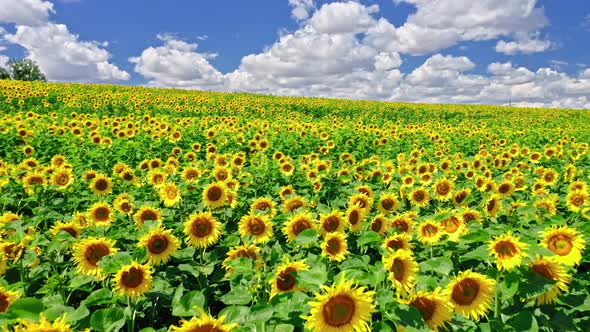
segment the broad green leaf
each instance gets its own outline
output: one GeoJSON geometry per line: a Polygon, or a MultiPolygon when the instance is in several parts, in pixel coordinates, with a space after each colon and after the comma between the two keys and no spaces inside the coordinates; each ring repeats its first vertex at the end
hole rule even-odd
{"type": "Polygon", "coordinates": [[[520,311],[508,319],[505,324],[514,328],[514,331],[523,332],[538,332],[539,328],[536,319],[530,311],[520,311]]]}
{"type": "Polygon", "coordinates": [[[420,271],[427,272],[432,271],[444,275],[448,275],[453,269],[453,263],[450,258],[446,257],[435,257],[420,263],[420,271]]]}
{"type": "Polygon", "coordinates": [[[119,331],[125,324],[125,319],[123,309],[116,307],[115,308],[103,309],[98,310],[93,313],[90,319],[90,325],[92,329],[98,332],[112,332],[119,331]]]}
{"type": "Polygon", "coordinates": [[[305,245],[313,243],[317,243],[318,239],[318,236],[316,230],[312,229],[306,229],[297,235],[294,242],[299,245],[305,245]]]}
{"type": "Polygon", "coordinates": [[[357,240],[357,244],[359,247],[364,246],[371,244],[377,243],[381,243],[382,239],[379,234],[373,231],[367,231],[362,234],[357,240]]]}
{"type": "Polygon", "coordinates": [[[200,291],[194,290],[184,295],[181,299],[177,301],[175,297],[172,304],[172,315],[179,317],[188,317],[197,316],[199,313],[199,308],[204,308],[206,300],[204,295],[200,291]]]}
{"type": "Polygon", "coordinates": [[[220,297],[222,302],[228,305],[245,305],[249,304],[252,300],[252,296],[249,290],[246,287],[240,286],[236,287],[226,294],[220,297]]]}
{"type": "Polygon", "coordinates": [[[11,303],[7,308],[5,312],[7,316],[10,316],[15,318],[31,320],[37,320],[41,312],[43,312],[45,308],[41,300],[34,298],[20,298],[11,303]]]}

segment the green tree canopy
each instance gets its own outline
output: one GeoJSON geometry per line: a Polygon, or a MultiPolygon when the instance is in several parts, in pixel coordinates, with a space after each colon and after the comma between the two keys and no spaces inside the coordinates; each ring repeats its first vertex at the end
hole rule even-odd
{"type": "MultiPolygon", "coordinates": [[[[7,64],[9,73],[11,78],[15,80],[30,81],[48,81],[44,73],[43,73],[38,65],[35,61],[31,59],[26,58],[24,59],[14,59],[10,60],[7,64]]],[[[2,75],[0,72],[0,78],[2,75]]]]}

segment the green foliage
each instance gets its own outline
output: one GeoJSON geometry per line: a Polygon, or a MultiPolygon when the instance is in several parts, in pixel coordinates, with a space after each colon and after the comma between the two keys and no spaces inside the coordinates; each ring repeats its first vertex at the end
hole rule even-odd
{"type": "MultiPolygon", "coordinates": [[[[39,66],[35,61],[31,59],[26,58],[24,59],[11,59],[7,64],[9,70],[10,76],[13,80],[28,81],[47,81],[45,74],[41,70],[39,66]]],[[[0,69],[0,78],[3,74],[0,69]]]]}

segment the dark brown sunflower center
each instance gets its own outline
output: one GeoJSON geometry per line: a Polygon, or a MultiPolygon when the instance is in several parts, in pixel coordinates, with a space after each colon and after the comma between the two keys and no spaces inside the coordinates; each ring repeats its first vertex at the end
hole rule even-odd
{"type": "Polygon", "coordinates": [[[141,217],[142,222],[144,222],[147,220],[157,220],[158,218],[157,214],[154,211],[150,210],[146,210],[142,212],[141,217]]]}
{"type": "Polygon", "coordinates": [[[358,211],[356,210],[352,210],[349,214],[348,216],[348,220],[351,225],[356,225],[360,220],[360,215],[358,211]]]}
{"type": "Polygon", "coordinates": [[[330,326],[335,327],[339,327],[347,324],[351,322],[356,310],[355,301],[347,295],[341,294],[333,297],[323,306],[322,313],[324,321],[330,326]]]}
{"type": "Polygon", "coordinates": [[[510,241],[499,241],[495,246],[495,250],[498,255],[498,257],[502,259],[505,258],[510,258],[516,255],[517,253],[517,249],[514,243],[510,241]]]}
{"type": "Polygon", "coordinates": [[[78,235],[78,233],[76,229],[72,227],[62,227],[58,230],[63,231],[64,231],[68,233],[73,237],[77,237],[78,235]]]}
{"type": "Polygon", "coordinates": [[[390,270],[393,274],[395,279],[399,281],[403,281],[405,274],[405,263],[402,259],[398,258],[395,258],[391,265],[390,270]]]}
{"type": "Polygon", "coordinates": [[[419,203],[424,201],[426,196],[424,192],[422,191],[417,191],[413,193],[413,198],[416,202],[420,202],[419,203]]]}
{"type": "Polygon", "coordinates": [[[458,229],[460,225],[460,221],[456,218],[452,217],[453,218],[449,218],[442,221],[442,224],[445,229],[446,232],[451,233],[451,234],[456,232],[458,229]]]}
{"type": "Polygon", "coordinates": [[[422,232],[424,236],[429,237],[431,237],[437,234],[438,230],[438,226],[437,228],[436,226],[431,224],[427,224],[422,228],[422,232]]]}
{"type": "Polygon", "coordinates": [[[5,312],[9,304],[10,304],[9,301],[8,297],[5,294],[1,293],[0,294],[0,312],[5,312]]]}
{"type": "Polygon", "coordinates": [[[548,248],[553,252],[558,255],[563,256],[568,255],[571,251],[573,247],[572,239],[565,235],[561,234],[558,234],[551,237],[548,241],[548,248]]]}
{"type": "Polygon", "coordinates": [[[399,219],[394,221],[393,221],[391,225],[393,228],[397,228],[400,232],[405,233],[408,231],[409,227],[408,223],[404,220],[399,219]]]}
{"type": "Polygon", "coordinates": [[[56,181],[58,185],[62,186],[66,185],[69,181],[69,176],[66,174],[59,174],[57,177],[56,181]]]}
{"type": "Polygon", "coordinates": [[[438,194],[441,195],[445,195],[449,193],[450,189],[450,187],[448,183],[444,182],[439,184],[438,184],[436,188],[438,194]]]}
{"type": "Polygon", "coordinates": [[[326,244],[326,250],[329,254],[334,255],[338,254],[340,251],[341,246],[340,241],[338,238],[332,238],[328,240],[326,244]]]}
{"type": "Polygon", "coordinates": [[[306,220],[302,219],[298,219],[300,220],[295,221],[292,227],[293,232],[296,236],[300,234],[303,231],[307,229],[311,228],[311,227],[310,223],[306,220]]]}
{"type": "Polygon", "coordinates": [[[198,172],[197,172],[193,170],[190,170],[185,173],[186,180],[192,180],[198,178],[199,175],[198,172]]]}
{"type": "Polygon", "coordinates": [[[95,182],[95,186],[94,186],[97,191],[104,191],[108,189],[108,181],[104,179],[99,179],[95,182]]]}
{"type": "Polygon", "coordinates": [[[102,243],[96,243],[90,245],[86,248],[85,255],[87,262],[91,265],[96,267],[101,258],[108,255],[110,251],[107,245],[102,243]]]}
{"type": "Polygon", "coordinates": [[[556,278],[555,274],[550,267],[545,264],[535,264],[531,266],[531,270],[532,270],[536,273],[550,280],[556,280],[556,278]]]}
{"type": "Polygon", "coordinates": [[[269,210],[271,209],[271,205],[267,202],[259,202],[255,204],[254,208],[259,211],[263,211],[267,209],[269,210]]]}
{"type": "Polygon", "coordinates": [[[99,207],[95,209],[94,214],[95,220],[100,221],[98,222],[103,222],[108,220],[110,213],[109,209],[105,207],[99,207]]]}
{"type": "Polygon", "coordinates": [[[144,275],[143,270],[140,269],[136,267],[131,267],[128,271],[124,271],[122,274],[121,278],[121,282],[125,287],[130,288],[136,288],[140,285],[141,285],[144,280],[144,275]]]}
{"type": "Polygon", "coordinates": [[[545,181],[547,182],[551,182],[555,178],[553,174],[551,173],[546,173],[544,176],[545,181]]]}
{"type": "Polygon", "coordinates": [[[300,200],[297,200],[289,202],[288,207],[287,206],[288,211],[292,212],[297,209],[303,206],[303,202],[299,201],[300,200]]]}
{"type": "Polygon", "coordinates": [[[279,274],[278,279],[277,277],[276,284],[277,288],[281,291],[289,291],[293,289],[293,288],[296,284],[296,280],[292,273],[296,271],[292,268],[287,268],[279,274]]]}
{"type": "Polygon", "coordinates": [[[404,249],[404,245],[403,240],[399,239],[394,239],[387,242],[387,247],[393,249],[393,250],[404,249]]]}
{"type": "Polygon", "coordinates": [[[168,246],[168,240],[166,236],[160,234],[156,234],[152,236],[151,236],[148,241],[147,247],[150,253],[155,254],[160,254],[166,250],[168,246]]]}
{"type": "Polygon", "coordinates": [[[384,224],[382,219],[380,218],[376,218],[371,224],[371,230],[375,232],[380,232],[383,225],[384,224]]]}
{"type": "Polygon", "coordinates": [[[453,288],[451,296],[454,302],[460,305],[470,305],[476,298],[479,292],[480,287],[478,282],[471,278],[465,278],[455,285],[453,288]]]}
{"type": "Polygon", "coordinates": [[[503,194],[508,193],[510,189],[510,185],[508,184],[503,184],[499,186],[498,191],[503,194]]]}
{"type": "Polygon", "coordinates": [[[324,221],[322,226],[326,232],[333,232],[337,230],[340,225],[340,221],[338,217],[334,216],[328,216],[324,221]]]}
{"type": "Polygon", "coordinates": [[[436,303],[432,300],[427,298],[421,297],[418,298],[411,302],[411,305],[417,308],[421,313],[424,320],[428,322],[431,319],[435,312],[436,308],[436,303]]]}
{"type": "Polygon", "coordinates": [[[250,233],[255,236],[257,236],[263,233],[264,233],[266,226],[264,222],[264,221],[259,218],[254,218],[248,221],[248,228],[250,233]]]}
{"type": "Polygon", "coordinates": [[[168,187],[166,191],[166,195],[168,199],[172,199],[171,200],[176,198],[178,194],[177,189],[173,187],[168,187]]]}
{"type": "Polygon", "coordinates": [[[192,327],[186,330],[183,329],[183,331],[192,332],[223,332],[225,331],[217,327],[210,323],[208,323],[206,324],[200,325],[192,327]]]}
{"type": "Polygon", "coordinates": [[[205,237],[212,233],[212,225],[210,221],[206,219],[202,218],[199,218],[193,222],[191,229],[192,234],[197,237],[205,237]]]}
{"type": "Polygon", "coordinates": [[[571,204],[577,207],[581,206],[584,202],[584,196],[580,194],[573,194],[570,200],[571,204]]]}
{"type": "Polygon", "coordinates": [[[227,172],[223,171],[219,171],[218,173],[217,171],[216,177],[219,181],[223,181],[227,179],[228,177],[228,176],[227,172]]]}
{"type": "Polygon", "coordinates": [[[486,204],[486,208],[488,212],[493,212],[496,207],[496,200],[494,199],[492,199],[486,204]]]}
{"type": "Polygon", "coordinates": [[[394,199],[386,198],[381,203],[382,208],[386,210],[392,210],[395,205],[394,199]]]}
{"type": "Polygon", "coordinates": [[[32,176],[28,181],[30,185],[34,185],[39,184],[37,185],[42,185],[44,181],[42,177],[36,176],[32,176]]]}
{"type": "Polygon", "coordinates": [[[455,197],[455,202],[459,204],[463,202],[463,200],[467,197],[467,193],[463,191],[460,191],[455,197]]]}
{"type": "Polygon", "coordinates": [[[214,202],[220,200],[220,197],[221,199],[223,193],[221,188],[217,187],[218,186],[213,186],[207,190],[207,194],[206,195],[208,199],[209,200],[214,202]]]}

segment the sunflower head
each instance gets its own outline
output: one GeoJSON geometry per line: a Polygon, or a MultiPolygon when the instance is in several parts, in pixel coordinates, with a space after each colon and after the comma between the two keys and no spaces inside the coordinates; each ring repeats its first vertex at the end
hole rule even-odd
{"type": "Polygon", "coordinates": [[[229,251],[225,259],[222,263],[222,265],[230,275],[233,271],[232,267],[230,266],[230,262],[238,258],[246,258],[250,259],[254,261],[254,267],[258,268],[262,266],[261,258],[259,255],[260,248],[255,245],[241,245],[233,247],[229,251]]]}
{"type": "Polygon", "coordinates": [[[273,226],[269,219],[267,215],[252,214],[252,213],[242,217],[239,223],[238,227],[240,235],[243,239],[247,236],[252,236],[254,243],[264,243],[271,239],[273,235],[273,226]]]}
{"type": "Polygon", "coordinates": [[[265,197],[261,197],[254,200],[251,205],[250,210],[251,213],[259,213],[266,214],[271,218],[275,216],[277,212],[275,207],[275,203],[269,198],[265,197]]]}
{"type": "Polygon", "coordinates": [[[537,255],[534,261],[529,262],[529,267],[531,271],[544,278],[555,282],[552,287],[541,294],[529,299],[534,301],[539,305],[554,303],[557,297],[563,292],[568,290],[568,285],[572,278],[571,277],[563,266],[555,260],[547,258],[543,258],[537,255]]]}
{"type": "Polygon", "coordinates": [[[170,258],[177,250],[179,246],[179,240],[174,236],[170,230],[164,230],[161,225],[159,225],[141,238],[138,245],[146,249],[148,257],[148,262],[153,265],[159,265],[167,262],[170,258]]]}
{"type": "Polygon", "coordinates": [[[400,203],[396,196],[392,194],[385,194],[381,196],[377,205],[377,209],[382,213],[387,214],[387,213],[391,213],[398,209],[400,205],[400,203]]]}
{"type": "Polygon", "coordinates": [[[149,267],[140,264],[136,262],[132,262],[131,264],[121,267],[114,277],[113,281],[114,283],[114,291],[120,295],[124,295],[132,298],[136,298],[146,293],[151,289],[153,284],[152,273],[149,267]]]}
{"type": "Polygon", "coordinates": [[[205,212],[203,213],[195,213],[189,216],[188,220],[185,223],[184,232],[187,237],[186,242],[197,248],[206,248],[214,244],[218,241],[221,234],[221,223],[209,212],[205,212]]]}
{"type": "Polygon", "coordinates": [[[203,191],[202,197],[204,203],[206,207],[213,209],[223,206],[227,203],[228,190],[226,186],[223,182],[215,182],[208,185],[203,191]]]}
{"type": "Polygon", "coordinates": [[[217,319],[213,317],[201,310],[200,317],[194,317],[189,320],[181,320],[179,326],[172,325],[169,329],[170,332],[191,332],[195,331],[204,332],[231,332],[239,326],[236,324],[224,323],[225,318],[226,317],[222,316],[217,319]]]}
{"type": "Polygon", "coordinates": [[[547,229],[541,233],[541,245],[549,249],[556,255],[551,258],[558,262],[567,265],[573,266],[579,264],[582,258],[582,253],[585,248],[585,241],[579,232],[575,228],[571,228],[566,225],[560,227],[553,225],[552,227],[547,229]]]}
{"type": "Polygon", "coordinates": [[[51,228],[50,233],[55,236],[61,232],[66,232],[75,238],[79,237],[81,233],[81,228],[79,224],[75,222],[71,221],[69,222],[59,222],[57,223],[51,228]]]}
{"type": "Polygon", "coordinates": [[[9,305],[20,296],[19,293],[11,291],[8,290],[3,287],[0,287],[0,313],[4,313],[9,305]]]}
{"type": "Polygon", "coordinates": [[[180,191],[176,184],[172,182],[164,182],[159,188],[159,195],[161,200],[166,207],[172,207],[176,205],[181,200],[181,196],[180,191]]]}
{"type": "Polygon", "coordinates": [[[14,331],[17,332],[38,331],[57,332],[68,332],[75,331],[71,327],[67,322],[67,318],[66,314],[58,318],[52,322],[47,319],[42,313],[39,321],[20,320],[16,326],[14,326],[14,331]]]}
{"type": "Polygon", "coordinates": [[[112,192],[113,186],[112,180],[108,177],[104,175],[100,174],[97,174],[91,181],[89,185],[90,189],[97,195],[105,196],[110,194],[112,192]]]}
{"type": "Polygon", "coordinates": [[[109,226],[113,222],[114,218],[114,211],[109,205],[105,203],[97,202],[91,206],[87,213],[89,218],[92,222],[93,225],[100,226],[109,226]]]}
{"type": "Polygon", "coordinates": [[[152,207],[148,206],[144,206],[140,208],[139,208],[134,215],[134,220],[136,225],[140,226],[144,224],[145,222],[149,220],[156,221],[162,221],[162,213],[159,209],[152,207]]]}
{"type": "Polygon", "coordinates": [[[345,280],[344,275],[338,282],[329,287],[323,286],[323,294],[316,293],[314,301],[310,302],[311,310],[309,315],[303,317],[306,321],[305,326],[312,331],[326,331],[330,332],[343,331],[370,331],[370,326],[372,313],[375,312],[375,306],[373,300],[375,294],[373,291],[369,291],[364,287],[354,287],[353,282],[345,280]]]}
{"type": "Polygon", "coordinates": [[[302,197],[298,196],[291,196],[293,197],[286,198],[283,203],[283,211],[285,212],[289,212],[294,213],[297,209],[306,207],[305,206],[305,201],[302,197]]]}
{"type": "Polygon", "coordinates": [[[409,293],[415,286],[418,269],[418,264],[414,258],[412,251],[405,249],[400,249],[398,250],[389,250],[389,255],[383,256],[383,263],[386,270],[389,271],[389,278],[399,295],[404,295],[409,293]]]}
{"type": "Polygon", "coordinates": [[[300,289],[297,284],[295,274],[300,271],[304,271],[309,269],[309,267],[304,260],[298,261],[287,261],[281,265],[277,269],[276,275],[271,281],[271,297],[272,297],[279,293],[290,292],[295,291],[299,291],[300,289]]]}
{"type": "Polygon", "coordinates": [[[313,218],[312,214],[308,212],[300,212],[289,219],[285,224],[282,230],[284,234],[288,239],[290,241],[294,241],[297,236],[303,231],[307,229],[316,229],[316,222],[313,218]]]}
{"type": "Polygon", "coordinates": [[[365,210],[358,205],[355,204],[350,206],[346,212],[346,221],[349,226],[352,233],[357,233],[361,231],[363,223],[362,222],[366,215],[365,210]]]}
{"type": "Polygon", "coordinates": [[[438,243],[443,235],[443,229],[440,224],[432,220],[425,220],[417,227],[418,239],[421,242],[425,244],[433,244],[438,243]]]}
{"type": "Polygon", "coordinates": [[[481,274],[469,270],[460,272],[458,276],[451,281],[446,290],[450,302],[453,303],[456,312],[476,321],[485,316],[490,309],[493,302],[493,298],[496,290],[496,283],[493,279],[481,274]]]}
{"type": "Polygon", "coordinates": [[[429,327],[435,331],[439,331],[440,328],[445,326],[445,324],[451,320],[453,312],[453,305],[441,292],[440,287],[431,292],[421,291],[415,294],[411,295],[409,299],[401,301],[412,306],[419,310],[424,320],[429,327]]]}
{"type": "Polygon", "coordinates": [[[521,242],[519,238],[515,236],[514,237],[510,231],[495,238],[489,244],[488,249],[491,255],[495,257],[496,265],[499,270],[509,270],[520,265],[522,260],[525,255],[524,251],[528,248],[527,244],[521,242]]]}
{"type": "Polygon", "coordinates": [[[346,227],[346,220],[343,213],[341,211],[334,209],[331,213],[325,214],[320,214],[319,225],[319,230],[320,234],[323,234],[335,232],[343,232],[346,227]]]}
{"type": "Polygon", "coordinates": [[[341,232],[332,232],[324,235],[324,241],[321,246],[322,248],[322,255],[326,257],[331,261],[339,262],[343,261],[348,253],[348,248],[347,239],[345,234],[341,232]]]}
{"type": "Polygon", "coordinates": [[[115,242],[112,240],[104,238],[87,238],[75,243],[73,247],[73,258],[77,265],[78,272],[85,275],[89,275],[101,278],[102,276],[101,270],[97,263],[104,257],[111,255],[117,252],[117,250],[114,246],[115,242]]]}

